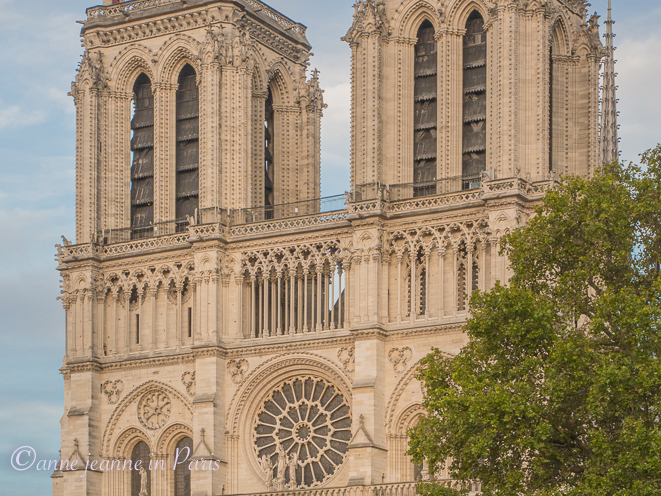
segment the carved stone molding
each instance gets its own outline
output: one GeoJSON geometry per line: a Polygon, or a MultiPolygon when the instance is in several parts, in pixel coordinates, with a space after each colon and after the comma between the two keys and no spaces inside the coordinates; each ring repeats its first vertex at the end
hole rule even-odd
{"type": "Polygon", "coordinates": [[[394,371],[399,374],[404,373],[407,369],[407,365],[413,355],[411,348],[407,347],[400,348],[395,348],[391,349],[388,355],[389,360],[393,365],[394,371]]]}
{"type": "Polygon", "coordinates": [[[228,372],[230,373],[232,381],[236,384],[240,384],[244,379],[249,369],[249,364],[247,360],[243,359],[229,361],[227,365],[228,372]]]}
{"type": "Polygon", "coordinates": [[[144,394],[137,406],[139,420],[147,429],[156,430],[166,425],[170,417],[172,404],[169,396],[164,391],[152,391],[144,394]]]}
{"type": "Polygon", "coordinates": [[[196,390],[196,371],[191,372],[186,372],[182,375],[181,379],[182,383],[186,388],[187,393],[191,396],[195,396],[196,390]]]}
{"type": "Polygon", "coordinates": [[[114,381],[107,381],[101,384],[101,392],[107,396],[109,404],[114,405],[118,403],[122,392],[124,388],[123,380],[116,380],[114,381]]]}
{"type": "Polygon", "coordinates": [[[338,352],[338,359],[343,365],[344,369],[348,372],[354,372],[355,368],[355,347],[342,347],[338,352]]]}

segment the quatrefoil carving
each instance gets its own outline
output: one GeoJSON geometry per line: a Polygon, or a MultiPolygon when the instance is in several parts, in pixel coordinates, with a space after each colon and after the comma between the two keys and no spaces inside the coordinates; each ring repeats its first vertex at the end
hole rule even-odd
{"type": "Polygon", "coordinates": [[[394,371],[399,374],[404,373],[407,369],[407,364],[411,359],[413,355],[411,348],[407,347],[401,348],[395,348],[391,349],[388,355],[389,360],[393,365],[394,371]]]}

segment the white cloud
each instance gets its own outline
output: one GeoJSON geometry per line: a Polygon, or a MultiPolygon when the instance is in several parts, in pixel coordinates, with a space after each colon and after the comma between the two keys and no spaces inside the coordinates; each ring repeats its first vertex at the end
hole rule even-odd
{"type": "Polygon", "coordinates": [[[20,105],[5,105],[1,99],[0,101],[0,130],[7,128],[18,128],[27,127],[44,122],[46,119],[46,113],[37,109],[26,110],[20,105]]]}

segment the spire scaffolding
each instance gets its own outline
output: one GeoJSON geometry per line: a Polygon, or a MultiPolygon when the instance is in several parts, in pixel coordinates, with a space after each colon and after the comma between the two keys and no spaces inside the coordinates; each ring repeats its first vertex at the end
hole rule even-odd
{"type": "Polygon", "coordinates": [[[601,153],[602,163],[608,163],[619,159],[619,143],[617,117],[618,117],[616,92],[617,88],[615,81],[616,77],[614,51],[615,53],[613,28],[612,9],[611,0],[608,0],[608,14],[606,24],[606,33],[603,35],[606,40],[606,55],[604,61],[602,97],[601,122],[601,153]]]}

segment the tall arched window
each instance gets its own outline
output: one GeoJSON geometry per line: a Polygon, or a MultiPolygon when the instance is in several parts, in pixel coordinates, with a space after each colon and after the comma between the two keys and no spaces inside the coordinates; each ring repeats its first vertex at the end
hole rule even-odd
{"type": "Polygon", "coordinates": [[[415,197],[436,194],[437,162],[437,46],[434,27],[426,19],[418,30],[418,41],[415,47],[415,60],[414,75],[415,79],[414,92],[414,169],[413,176],[415,197]]]}
{"type": "Polygon", "coordinates": [[[137,460],[141,462],[140,468],[144,468],[144,470],[131,470],[131,496],[141,496],[141,492],[143,487],[143,477],[146,478],[146,485],[147,495],[151,496],[151,481],[150,458],[150,451],[148,445],[141,440],[133,449],[131,457],[131,466],[135,469],[137,460]]]}
{"type": "Polygon", "coordinates": [[[264,197],[264,202],[266,218],[273,218],[273,208],[275,204],[274,189],[275,175],[274,150],[274,119],[273,98],[271,90],[269,87],[268,96],[265,105],[265,123],[264,164],[265,168],[264,173],[265,174],[264,181],[265,186],[264,197]]]}
{"type": "MultiPolygon", "coordinates": [[[[191,472],[188,463],[180,464],[175,468],[175,485],[174,496],[191,496],[191,472]]],[[[184,438],[177,444],[176,449],[184,452],[182,454],[182,458],[184,455],[186,447],[189,449],[188,453],[190,454],[189,458],[192,457],[193,449],[193,442],[189,437],[184,438]]]]}
{"type": "Polygon", "coordinates": [[[188,64],[182,69],[179,78],[178,85],[176,111],[176,139],[177,143],[176,158],[176,218],[178,228],[185,228],[188,224],[187,219],[196,215],[196,211],[199,207],[199,96],[196,73],[192,66],[188,64]]]}
{"type": "Polygon", "coordinates": [[[463,39],[463,156],[462,164],[463,188],[468,189],[478,187],[481,172],[486,171],[486,146],[487,142],[486,129],[487,125],[486,118],[487,50],[486,34],[484,30],[484,20],[478,12],[474,11],[470,16],[466,24],[466,32],[463,39]]]}
{"type": "Polygon", "coordinates": [[[562,68],[558,66],[558,56],[563,54],[564,32],[561,22],[557,22],[553,28],[549,59],[549,170],[559,170],[564,163],[563,156],[563,134],[562,123],[564,119],[562,78],[561,73],[562,68]]]}
{"type": "Polygon", "coordinates": [[[131,170],[131,218],[132,238],[150,237],[153,229],[154,213],[154,102],[150,78],[143,73],[137,79],[134,85],[134,109],[131,127],[133,133],[131,148],[133,158],[131,170]]]}

